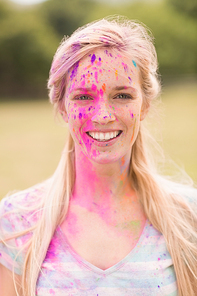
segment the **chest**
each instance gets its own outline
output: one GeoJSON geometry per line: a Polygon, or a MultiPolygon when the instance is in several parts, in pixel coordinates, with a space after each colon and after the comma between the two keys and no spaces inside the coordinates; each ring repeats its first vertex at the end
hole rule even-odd
{"type": "Polygon", "coordinates": [[[99,268],[105,270],[116,264],[128,255],[136,245],[143,231],[146,219],[142,214],[138,220],[132,220],[130,216],[125,215],[119,216],[118,219],[107,217],[104,219],[94,213],[86,212],[78,214],[73,212],[71,212],[68,217],[61,226],[61,228],[73,250],[86,261],[99,268]]]}

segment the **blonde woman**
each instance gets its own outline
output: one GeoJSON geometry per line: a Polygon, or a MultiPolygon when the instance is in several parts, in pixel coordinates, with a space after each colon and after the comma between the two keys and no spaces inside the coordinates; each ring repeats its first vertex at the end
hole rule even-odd
{"type": "Polygon", "coordinates": [[[98,296],[111,295],[123,296],[130,295],[169,295],[192,296],[197,295],[197,215],[195,210],[197,198],[196,189],[168,181],[158,174],[147,151],[147,146],[143,124],[154,100],[158,95],[160,88],[157,76],[157,62],[156,53],[150,35],[141,24],[115,17],[111,19],[104,19],[90,24],[77,30],[71,37],[63,40],[54,57],[48,83],[50,101],[68,124],[69,137],[58,167],[53,176],[45,182],[3,199],[0,206],[1,215],[0,272],[0,296],[9,295],[37,296],[58,295],[98,296]]]}

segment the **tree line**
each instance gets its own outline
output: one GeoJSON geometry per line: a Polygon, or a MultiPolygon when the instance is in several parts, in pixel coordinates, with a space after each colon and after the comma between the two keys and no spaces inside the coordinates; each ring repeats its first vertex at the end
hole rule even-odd
{"type": "Polygon", "coordinates": [[[123,15],[131,19],[137,20],[145,24],[151,31],[155,38],[155,44],[158,56],[160,73],[162,77],[176,77],[182,75],[197,75],[197,0],[180,0],[136,1],[126,2],[119,5],[114,5],[101,2],[97,0],[48,0],[38,5],[28,6],[16,6],[5,0],[1,0],[0,5],[0,100],[6,97],[19,98],[17,97],[32,98],[39,98],[47,95],[46,84],[51,62],[56,49],[63,37],[69,35],[80,26],[97,19],[110,15],[116,14],[123,15]]]}

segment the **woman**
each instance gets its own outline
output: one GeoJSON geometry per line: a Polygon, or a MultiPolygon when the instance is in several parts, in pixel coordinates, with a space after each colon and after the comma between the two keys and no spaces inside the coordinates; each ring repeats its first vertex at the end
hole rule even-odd
{"type": "Polygon", "coordinates": [[[0,248],[0,274],[2,289],[1,295],[116,295],[169,295],[194,296],[197,292],[197,251],[196,214],[195,209],[197,197],[196,190],[182,185],[167,181],[158,174],[147,153],[143,123],[150,108],[160,89],[157,77],[157,62],[155,50],[150,36],[142,25],[117,18],[109,20],[104,19],[79,29],[69,38],[64,40],[56,52],[52,65],[48,84],[50,101],[68,124],[70,133],[67,145],[63,152],[58,168],[50,179],[29,189],[6,198],[1,201],[1,224],[2,242],[0,248]],[[18,288],[19,294],[14,291],[18,288]]]}

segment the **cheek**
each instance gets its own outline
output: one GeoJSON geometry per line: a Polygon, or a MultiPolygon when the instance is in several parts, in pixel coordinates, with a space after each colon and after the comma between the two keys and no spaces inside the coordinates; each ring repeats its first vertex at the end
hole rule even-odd
{"type": "Polygon", "coordinates": [[[68,115],[68,119],[73,122],[74,121],[76,121],[76,123],[81,121],[87,117],[87,108],[79,107],[78,108],[77,104],[71,105],[71,103],[68,107],[67,111],[68,115]]]}
{"type": "Polygon", "coordinates": [[[95,110],[95,107],[91,106],[81,107],[77,106],[77,104],[73,104],[75,105],[70,105],[68,109],[68,121],[70,128],[75,127],[79,129],[80,128],[85,124],[83,123],[88,123],[92,117],[95,110]]]}

